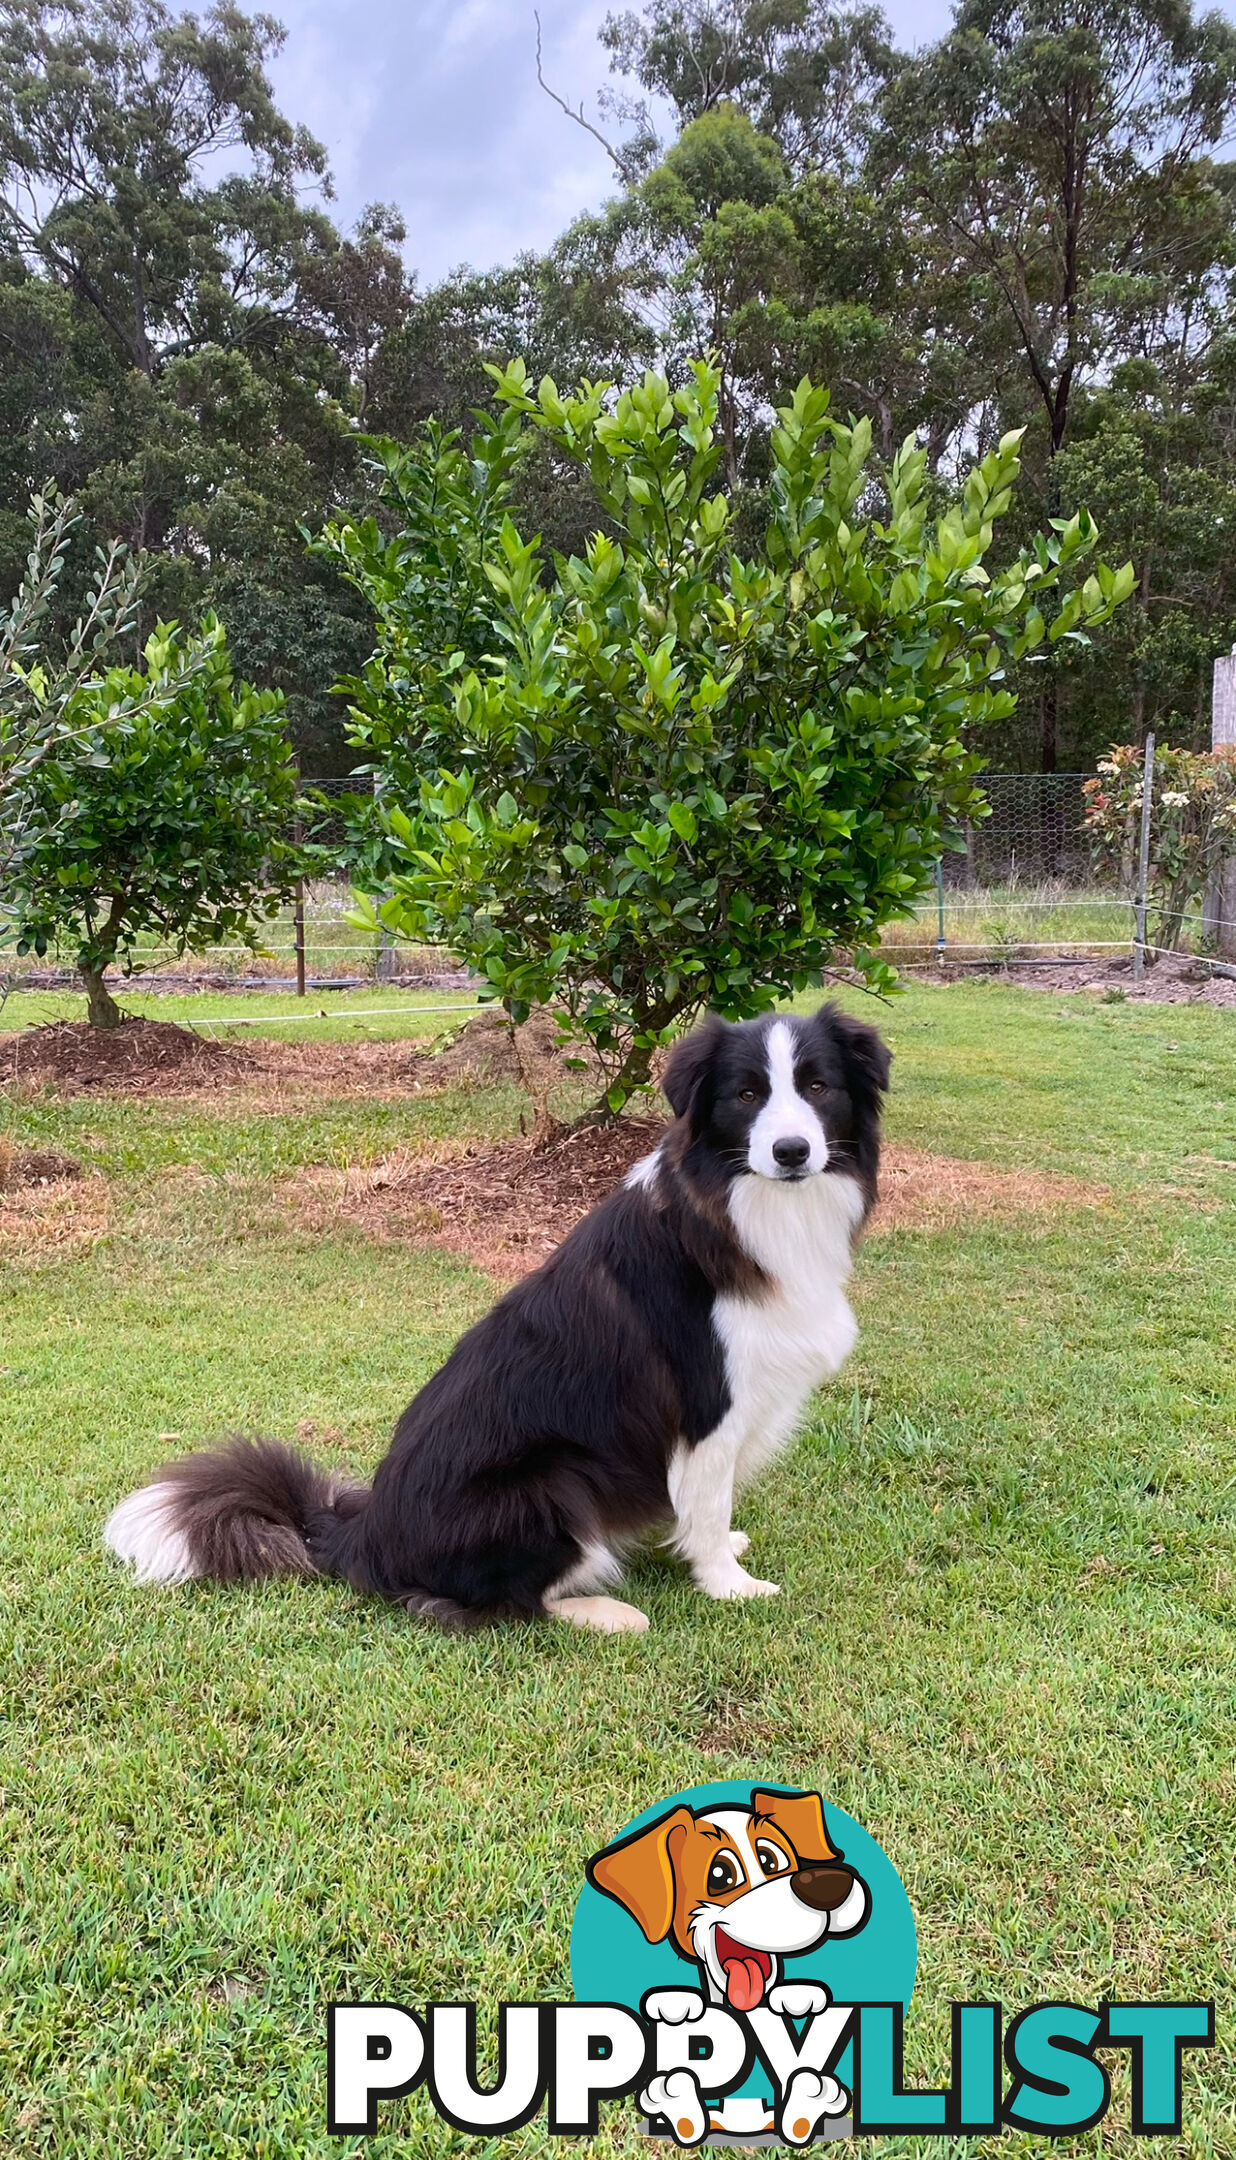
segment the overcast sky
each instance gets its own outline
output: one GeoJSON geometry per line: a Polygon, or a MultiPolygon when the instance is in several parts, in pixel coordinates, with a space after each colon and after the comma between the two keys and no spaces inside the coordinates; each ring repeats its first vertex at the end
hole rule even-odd
{"type": "MultiPolygon", "coordinates": [[[[407,260],[425,283],[464,262],[483,270],[548,244],[578,211],[598,205],[614,186],[612,169],[602,149],[551,105],[536,83],[534,0],[265,0],[288,30],[287,43],[272,72],[286,116],[307,126],[327,147],[337,188],[336,218],[349,226],[366,203],[379,199],[397,204],[408,226],[407,260]]],[[[596,40],[606,14],[623,11],[620,0],[540,0],[546,81],[597,119],[595,92],[607,80],[607,55],[596,40]]],[[[886,0],[886,12],[905,45],[927,42],[946,28],[951,11],[946,0],[886,0]]]]}

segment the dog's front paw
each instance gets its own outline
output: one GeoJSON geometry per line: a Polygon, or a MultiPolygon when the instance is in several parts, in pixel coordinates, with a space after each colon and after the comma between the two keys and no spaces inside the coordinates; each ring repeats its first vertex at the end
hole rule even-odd
{"type": "Polygon", "coordinates": [[[769,1990],[768,2004],[775,2013],[798,2019],[816,2015],[827,2009],[831,1999],[828,1989],[822,1985],[811,1981],[782,1982],[769,1990]]]}
{"type": "Polygon", "coordinates": [[[654,2021],[675,2025],[699,2020],[704,2015],[705,2005],[703,1996],[694,1990],[671,1988],[652,1990],[644,1999],[643,2008],[645,2016],[654,2021]]]}
{"type": "Polygon", "coordinates": [[[710,1594],[719,1599],[726,1600],[776,1596],[780,1594],[780,1586],[773,1582],[755,1578],[740,1568],[736,1568],[731,1576],[727,1576],[717,1587],[710,1589],[710,1594]]]}
{"type": "Polygon", "coordinates": [[[779,2134],[786,2143],[801,2147],[810,2142],[820,2120],[845,2113],[850,2103],[848,2091],[829,2075],[807,2068],[801,2068],[794,2072],[786,2089],[780,2113],[779,2134]]]}
{"type": "Polygon", "coordinates": [[[709,2126],[698,2082],[693,2072],[684,2067],[653,2077],[640,2096],[640,2105],[647,2116],[665,2118],[675,2142],[684,2146],[698,2144],[709,2126]]]}
{"type": "Polygon", "coordinates": [[[731,1551],[735,1559],[740,1559],[746,1554],[750,1547],[750,1538],[746,1532],[732,1529],[729,1534],[731,1551]]]}

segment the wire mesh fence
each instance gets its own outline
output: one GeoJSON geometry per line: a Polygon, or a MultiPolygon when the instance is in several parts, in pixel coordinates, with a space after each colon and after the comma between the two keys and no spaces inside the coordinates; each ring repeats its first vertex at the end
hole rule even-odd
{"type": "Polygon", "coordinates": [[[920,897],[909,917],[886,928],[883,944],[891,958],[908,965],[947,959],[967,964],[1031,965],[1059,958],[1108,955],[1130,949],[1133,933],[1135,865],[1113,864],[1095,850],[1085,824],[1085,773],[984,773],[979,780],[990,814],[965,826],[956,848],[942,853],[934,891],[920,897]]]}
{"type": "Polygon", "coordinates": [[[945,855],[943,861],[946,889],[965,891],[1057,881],[1077,885],[1103,881],[1084,827],[1084,782],[1090,776],[1079,773],[982,774],[980,784],[990,809],[990,816],[965,827],[963,851],[945,855]]]}
{"type": "MultiPolygon", "coordinates": [[[[1085,774],[992,773],[980,777],[990,814],[964,829],[957,847],[941,855],[935,884],[905,918],[885,927],[882,947],[894,964],[1024,967],[1131,953],[1135,932],[1136,849],[1115,860],[1096,849],[1085,825],[1085,774]]],[[[324,874],[305,884],[302,921],[291,907],[258,926],[259,950],[224,945],[199,956],[179,956],[153,942],[138,956],[144,988],[282,991],[298,987],[298,952],[306,990],[350,989],[385,983],[466,995],[474,986],[450,954],[394,940],[349,921],[356,835],[374,780],[364,773],[306,781],[301,833],[320,849],[324,874]]],[[[1211,904],[1188,909],[1171,933],[1178,949],[1196,953],[1222,939],[1226,923],[1211,904]]],[[[75,978],[66,956],[60,965],[9,961],[9,987],[71,985],[75,978]]],[[[1147,949],[1156,950],[1153,922],[1147,949]]]]}

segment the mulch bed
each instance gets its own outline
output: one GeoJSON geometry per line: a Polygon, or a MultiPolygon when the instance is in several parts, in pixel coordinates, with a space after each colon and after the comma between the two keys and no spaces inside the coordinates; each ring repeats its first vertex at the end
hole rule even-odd
{"type": "MultiPolygon", "coordinates": [[[[577,1127],[544,1148],[517,1139],[432,1160],[399,1152],[369,1169],[343,1171],[322,1166],[302,1173],[285,1188],[285,1197],[303,1226],[325,1234],[344,1221],[378,1240],[431,1245],[459,1255],[502,1281],[517,1278],[538,1267],[585,1214],[616,1187],[634,1163],[655,1147],[668,1126],[660,1119],[625,1117],[614,1125],[577,1127]]],[[[1051,1215],[1101,1204],[1107,1188],[1068,1178],[1013,1171],[893,1145],[886,1148],[881,1173],[881,1199],[870,1228],[876,1233],[898,1228],[935,1231],[973,1220],[1051,1215]]]]}
{"type": "Polygon", "coordinates": [[[529,1146],[526,1141],[509,1141],[448,1162],[410,1164],[394,1181],[384,1181],[380,1170],[369,1174],[371,1192],[381,1205],[383,1193],[389,1192],[399,1212],[435,1244],[459,1253],[499,1275],[520,1275],[539,1266],[583,1216],[619,1185],[634,1163],[655,1148],[668,1127],[664,1120],[630,1117],[613,1124],[577,1127],[547,1147],[529,1146]]]}
{"type": "Polygon", "coordinates": [[[85,1022],[57,1021],[0,1039],[0,1081],[49,1086],[64,1094],[84,1092],[167,1093],[231,1081],[255,1070],[250,1046],[214,1042],[172,1023],[127,1017],[116,1029],[95,1029],[85,1022]]]}
{"type": "Polygon", "coordinates": [[[1132,957],[1126,954],[1116,958],[1025,965],[968,967],[947,964],[939,968],[905,970],[916,978],[947,983],[981,979],[1059,994],[1084,991],[1111,996],[1116,993],[1130,1001],[1204,1004],[1219,1007],[1236,1007],[1236,978],[1214,975],[1204,964],[1189,956],[1164,955],[1149,963],[1139,984],[1133,976],[1132,957]]]}
{"type": "Polygon", "coordinates": [[[288,1193],[295,1212],[305,1226],[324,1231],[342,1218],[376,1237],[427,1243],[452,1251],[500,1277],[517,1277],[539,1266],[578,1221],[619,1184],[634,1162],[654,1149],[667,1127],[661,1119],[627,1117],[614,1124],[578,1126],[544,1148],[520,1139],[465,1151],[445,1160],[397,1154],[370,1169],[341,1172],[325,1168],[308,1171],[292,1182],[288,1193]]]}
{"type": "Polygon", "coordinates": [[[18,1148],[0,1138],[0,1192],[12,1192],[26,1186],[46,1186],[60,1181],[80,1179],[84,1174],[82,1166],[76,1159],[55,1149],[18,1148]]]}
{"type": "MultiPolygon", "coordinates": [[[[443,1049],[435,1051],[427,1039],[294,1041],[259,1036],[246,1041],[222,1040],[173,1023],[129,1016],[114,1030],[94,1029],[86,1022],[58,1021],[0,1037],[0,1081],[53,1090],[60,1094],[193,1094],[235,1089],[279,1103],[303,1096],[393,1095],[451,1086],[523,1085],[538,1111],[559,1099],[561,1084],[580,1081],[566,1066],[564,1049],[552,1014],[538,1013],[516,1032],[498,1008],[481,1008],[443,1049]]],[[[591,1060],[583,1077],[595,1083],[600,1071],[591,1060]]]]}

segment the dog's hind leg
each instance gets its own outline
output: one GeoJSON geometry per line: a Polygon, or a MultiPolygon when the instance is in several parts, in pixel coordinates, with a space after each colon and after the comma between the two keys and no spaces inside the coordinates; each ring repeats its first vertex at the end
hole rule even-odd
{"type": "Polygon", "coordinates": [[[580,1626],[592,1628],[602,1632],[644,1632],[649,1624],[647,1614],[624,1602],[604,1595],[553,1597],[546,1595],[545,1609],[548,1614],[580,1626]]]}
{"type": "Polygon", "coordinates": [[[547,1600],[607,1589],[622,1581],[624,1571],[622,1560],[604,1543],[599,1540],[583,1544],[579,1558],[558,1580],[550,1584],[546,1592],[547,1600]]]}
{"type": "Polygon", "coordinates": [[[585,1546],[577,1563],[546,1591],[544,1601],[546,1612],[576,1624],[608,1632],[643,1632],[648,1626],[647,1616],[631,1605],[608,1596],[582,1593],[597,1592],[622,1580],[623,1570],[620,1559],[600,1541],[585,1546]]]}

